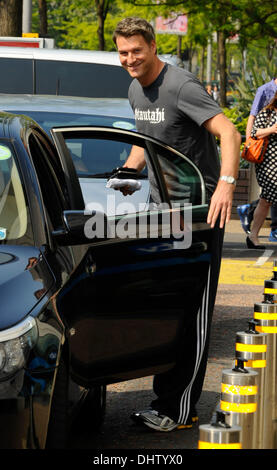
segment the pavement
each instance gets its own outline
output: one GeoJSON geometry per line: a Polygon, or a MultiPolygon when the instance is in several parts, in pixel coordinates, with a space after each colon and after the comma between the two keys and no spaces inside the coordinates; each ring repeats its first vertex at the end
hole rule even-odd
{"type": "Polygon", "coordinates": [[[260,232],[259,236],[260,244],[265,245],[265,250],[256,250],[248,249],[246,245],[246,235],[241,226],[240,220],[233,219],[226,225],[223,249],[223,254],[220,277],[220,284],[239,285],[244,285],[263,286],[265,279],[271,278],[272,274],[273,261],[277,256],[277,242],[270,242],[268,239],[270,232],[270,220],[266,220],[260,232]]]}
{"type": "MultiPolygon", "coordinates": [[[[245,243],[246,235],[242,228],[241,224],[239,219],[231,219],[227,225],[226,223],[224,243],[245,243]]],[[[274,245],[274,243],[269,242],[268,239],[270,232],[270,220],[266,220],[260,232],[260,240],[261,244],[274,245]]]]}

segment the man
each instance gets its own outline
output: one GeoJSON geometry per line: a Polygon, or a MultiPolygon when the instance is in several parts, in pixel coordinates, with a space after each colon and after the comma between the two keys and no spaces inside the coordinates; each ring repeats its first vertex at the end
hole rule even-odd
{"type": "MultiPolygon", "coordinates": [[[[197,164],[203,174],[210,199],[210,203],[207,221],[213,229],[212,265],[208,307],[209,317],[206,333],[207,341],[200,345],[195,323],[193,332],[183,332],[182,351],[175,367],[168,372],[156,375],[152,386],[158,398],[152,402],[151,409],[135,413],[132,418],[155,430],[166,431],[192,426],[192,422],[197,419],[195,405],[201,393],[207,361],[209,330],[217,287],[225,223],[230,219],[233,195],[239,164],[240,135],[234,126],[224,115],[219,107],[194,76],[183,69],[166,64],[158,58],[154,30],[148,22],[139,18],[127,18],[118,23],[113,38],[118,50],[121,63],[133,79],[129,89],[129,99],[134,112],[164,109],[165,119],[158,125],[150,121],[137,120],[138,131],[163,141],[186,155],[197,164]],[[220,138],[222,163],[220,168],[214,136],[220,138]],[[185,365],[184,358],[188,361],[185,365]]],[[[141,170],[145,164],[144,155],[140,148],[133,147],[125,166],[141,170]]]]}
{"type": "MultiPolygon", "coordinates": [[[[275,78],[261,86],[257,90],[252,105],[246,128],[246,139],[250,136],[253,125],[256,117],[260,110],[264,108],[271,100],[275,94],[277,90],[277,78],[275,78]]],[[[237,211],[240,218],[241,224],[244,231],[249,234],[251,230],[251,224],[253,219],[254,213],[258,203],[257,199],[249,204],[245,204],[237,207],[237,211]]],[[[271,232],[269,237],[269,241],[273,242],[277,242],[277,208],[274,204],[271,208],[271,232]]]]}

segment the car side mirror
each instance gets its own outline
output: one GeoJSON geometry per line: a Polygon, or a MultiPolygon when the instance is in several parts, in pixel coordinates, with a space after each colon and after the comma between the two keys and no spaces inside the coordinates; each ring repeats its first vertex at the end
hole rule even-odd
{"type": "Polygon", "coordinates": [[[110,232],[108,219],[105,213],[97,210],[67,210],[63,212],[64,226],[63,228],[53,231],[52,235],[60,245],[81,245],[93,243],[94,241],[104,240],[110,237],[110,232]]]}

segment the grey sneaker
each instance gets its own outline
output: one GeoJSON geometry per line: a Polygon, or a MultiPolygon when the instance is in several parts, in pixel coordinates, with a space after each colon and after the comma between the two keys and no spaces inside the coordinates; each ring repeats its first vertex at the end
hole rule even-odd
{"type": "Polygon", "coordinates": [[[135,422],[142,423],[151,428],[158,431],[167,432],[171,431],[175,429],[176,430],[188,428],[192,428],[192,421],[188,424],[182,424],[174,422],[171,418],[162,414],[155,410],[150,409],[148,410],[142,411],[134,413],[131,417],[135,422]]]}

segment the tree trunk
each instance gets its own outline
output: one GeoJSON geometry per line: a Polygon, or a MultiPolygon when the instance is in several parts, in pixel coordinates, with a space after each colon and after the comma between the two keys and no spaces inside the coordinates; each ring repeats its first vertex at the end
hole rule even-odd
{"type": "Polygon", "coordinates": [[[47,7],[46,0],[38,0],[39,16],[40,25],[39,28],[40,28],[39,35],[44,38],[47,37],[48,32],[47,13],[47,7]]]}
{"type": "Polygon", "coordinates": [[[204,73],[205,57],[205,46],[202,46],[201,49],[201,53],[200,51],[201,56],[200,67],[200,81],[203,82],[204,80],[204,73]]]}
{"type": "Polygon", "coordinates": [[[98,41],[99,47],[98,45],[99,50],[105,50],[105,46],[104,29],[104,20],[102,16],[98,16],[98,26],[97,31],[98,37],[98,41]]]}
{"type": "Polygon", "coordinates": [[[182,37],[183,36],[179,35],[177,37],[177,55],[180,60],[182,56],[182,37]]]}
{"type": "Polygon", "coordinates": [[[104,26],[105,20],[108,12],[109,6],[109,0],[95,0],[97,14],[98,22],[97,34],[98,36],[98,41],[99,47],[98,45],[99,50],[105,50],[104,26]]]}
{"type": "Polygon", "coordinates": [[[226,69],[226,45],[225,41],[226,41],[224,32],[220,31],[219,31],[217,36],[218,38],[218,53],[219,63],[220,85],[220,106],[222,107],[226,107],[227,103],[226,98],[226,75],[227,77],[226,69]]]}
{"type": "Polygon", "coordinates": [[[189,71],[191,72],[192,70],[192,64],[193,50],[192,45],[190,42],[188,50],[189,52],[188,70],[189,71]]]}
{"type": "Polygon", "coordinates": [[[4,36],[21,37],[22,35],[22,0],[0,0],[0,36],[4,36]]]}

